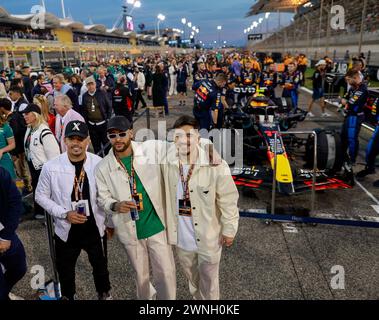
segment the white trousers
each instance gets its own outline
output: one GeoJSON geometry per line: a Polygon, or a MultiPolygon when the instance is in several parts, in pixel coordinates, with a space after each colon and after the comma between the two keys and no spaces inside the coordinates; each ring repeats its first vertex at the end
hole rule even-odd
{"type": "Polygon", "coordinates": [[[123,245],[126,251],[129,259],[135,272],[135,278],[137,290],[137,298],[140,300],[150,300],[155,298],[159,300],[176,300],[176,271],[172,248],[167,242],[166,231],[163,231],[149,238],[137,241],[137,245],[123,245]],[[150,281],[149,262],[151,263],[152,272],[156,288],[154,288],[150,281]]]}
{"type": "Polygon", "coordinates": [[[178,258],[189,283],[189,290],[194,300],[220,300],[219,279],[219,268],[221,256],[221,249],[216,253],[212,255],[204,255],[197,252],[189,252],[176,247],[178,258]]]}
{"type": "Polygon", "coordinates": [[[169,94],[170,96],[174,94],[175,95],[179,94],[177,92],[177,79],[176,75],[172,75],[174,76],[170,76],[170,85],[169,94]]]}

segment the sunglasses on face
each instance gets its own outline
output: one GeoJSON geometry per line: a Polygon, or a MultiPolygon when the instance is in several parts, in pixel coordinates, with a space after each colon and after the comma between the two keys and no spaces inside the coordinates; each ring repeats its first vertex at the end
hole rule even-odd
{"type": "Polygon", "coordinates": [[[120,133],[113,133],[107,134],[108,138],[111,139],[121,138],[125,138],[128,134],[127,132],[122,132],[120,133]]]}

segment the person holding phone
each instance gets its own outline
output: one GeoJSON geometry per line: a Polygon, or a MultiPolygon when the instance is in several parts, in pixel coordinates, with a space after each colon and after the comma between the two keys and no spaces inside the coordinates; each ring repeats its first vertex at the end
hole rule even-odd
{"type": "MultiPolygon", "coordinates": [[[[68,151],[43,165],[36,192],[36,202],[45,209],[48,214],[52,215],[55,223],[55,242],[57,269],[61,286],[63,299],[74,300],[76,291],[75,284],[75,265],[82,250],[86,251],[93,269],[94,281],[99,300],[111,300],[109,274],[107,264],[106,250],[105,213],[97,204],[96,196],[97,192],[94,173],[95,169],[101,158],[86,151],[90,143],[88,128],[84,122],[74,121],[67,123],[64,140],[68,151]]],[[[106,223],[109,227],[113,225],[106,223]]]]}

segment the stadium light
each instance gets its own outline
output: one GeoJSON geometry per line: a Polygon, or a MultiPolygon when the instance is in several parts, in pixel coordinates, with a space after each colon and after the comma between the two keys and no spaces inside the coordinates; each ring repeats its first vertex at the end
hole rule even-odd
{"type": "Polygon", "coordinates": [[[268,12],[265,14],[265,18],[268,19],[270,15],[270,12],[268,12]]]}
{"type": "Polygon", "coordinates": [[[166,17],[162,14],[160,14],[162,13],[158,14],[157,19],[158,17],[157,28],[157,35],[160,36],[160,32],[159,28],[160,22],[165,20],[166,17]]]}
{"type": "Polygon", "coordinates": [[[194,26],[192,26],[192,30],[195,31],[196,29],[196,27],[194,26]]]}
{"type": "Polygon", "coordinates": [[[189,23],[187,24],[190,29],[192,27],[192,23],[191,22],[187,22],[189,23]]]}
{"type": "Polygon", "coordinates": [[[258,24],[262,23],[263,19],[264,18],[259,18],[258,22],[260,23],[258,24]]]}
{"type": "Polygon", "coordinates": [[[217,30],[222,30],[222,26],[217,26],[217,30]]]}
{"type": "Polygon", "coordinates": [[[186,18],[182,18],[181,21],[183,25],[184,23],[184,26],[187,22],[186,18]]]}

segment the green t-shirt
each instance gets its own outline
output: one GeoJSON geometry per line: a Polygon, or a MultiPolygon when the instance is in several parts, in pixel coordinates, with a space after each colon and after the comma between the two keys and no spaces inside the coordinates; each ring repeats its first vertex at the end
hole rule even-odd
{"type": "MultiPolygon", "coordinates": [[[[136,184],[137,192],[142,194],[143,204],[143,210],[139,212],[139,220],[136,221],[137,237],[139,240],[148,238],[164,230],[164,227],[158,215],[155,210],[153,205],[145,189],[138,176],[135,171],[134,175],[136,180],[136,184]]],[[[131,164],[132,156],[121,158],[122,162],[128,171],[129,175],[131,175],[131,164]]]]}
{"type": "Polygon", "coordinates": [[[9,124],[5,122],[3,126],[0,126],[0,149],[5,148],[7,145],[8,147],[8,141],[6,140],[14,137],[13,132],[9,124]]]}
{"type": "MultiPolygon", "coordinates": [[[[11,128],[8,123],[6,123],[2,126],[0,126],[0,149],[2,149],[8,146],[8,139],[12,138],[14,137],[13,132],[11,128]]],[[[0,166],[6,169],[10,174],[12,178],[12,179],[16,179],[16,175],[12,159],[9,153],[5,153],[0,160],[0,166]]]]}

